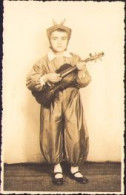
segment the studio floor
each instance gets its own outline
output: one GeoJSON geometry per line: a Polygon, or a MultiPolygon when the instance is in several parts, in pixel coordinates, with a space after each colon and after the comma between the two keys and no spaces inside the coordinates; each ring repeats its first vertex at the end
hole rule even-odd
{"type": "Polygon", "coordinates": [[[17,194],[19,190],[21,192],[30,191],[35,192],[35,190],[39,194],[43,194],[42,192],[48,191],[49,192],[103,192],[120,192],[121,190],[121,163],[117,163],[107,162],[106,163],[86,162],[85,164],[80,167],[82,173],[89,179],[89,183],[85,184],[79,184],[75,182],[76,181],[70,179],[69,174],[69,168],[67,164],[63,162],[62,166],[64,171],[64,182],[63,186],[55,186],[52,182],[52,168],[50,165],[44,164],[35,164],[31,163],[17,164],[5,164],[4,167],[4,175],[3,190],[6,191],[18,191],[16,192],[17,194]]]}

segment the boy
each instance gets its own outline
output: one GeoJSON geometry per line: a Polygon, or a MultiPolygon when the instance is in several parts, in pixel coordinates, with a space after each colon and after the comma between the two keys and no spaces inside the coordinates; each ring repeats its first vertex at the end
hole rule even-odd
{"type": "Polygon", "coordinates": [[[91,79],[91,78],[86,68],[85,63],[81,61],[80,57],[74,54],[67,51],[67,47],[71,36],[71,29],[65,26],[63,23],[55,25],[47,29],[47,33],[50,45],[50,49],[49,53],[37,62],[33,67],[30,72],[27,76],[27,80],[26,84],[28,88],[32,91],[42,91],[44,86],[57,83],[63,79],[56,71],[62,65],[66,63],[77,66],[77,77],[75,81],[73,87],[72,85],[65,89],[59,92],[55,98],[53,104],[51,104],[49,108],[44,107],[41,103],[40,126],[40,140],[41,150],[45,158],[48,162],[54,166],[54,175],[53,180],[54,184],[59,185],[63,185],[63,174],[62,170],[61,163],[63,159],[63,151],[65,151],[65,157],[67,161],[70,165],[70,173],[73,179],[80,183],[87,183],[88,179],[83,176],[79,169],[79,164],[86,159],[88,151],[88,138],[86,129],[86,125],[84,120],[82,103],[80,98],[79,89],[88,85],[91,79]]]}

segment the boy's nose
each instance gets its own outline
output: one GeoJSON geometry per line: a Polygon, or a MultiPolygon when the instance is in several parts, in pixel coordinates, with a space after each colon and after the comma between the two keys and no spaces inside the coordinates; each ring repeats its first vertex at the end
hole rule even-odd
{"type": "Polygon", "coordinates": [[[58,44],[62,44],[60,43],[62,42],[60,38],[58,41],[58,44]]]}

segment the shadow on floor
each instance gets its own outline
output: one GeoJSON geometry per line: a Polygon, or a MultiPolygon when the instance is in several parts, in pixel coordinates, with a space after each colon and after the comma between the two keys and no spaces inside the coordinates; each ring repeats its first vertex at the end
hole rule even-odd
{"type": "Polygon", "coordinates": [[[63,161],[62,165],[64,174],[64,185],[62,186],[55,186],[52,182],[52,176],[53,170],[51,166],[47,164],[30,163],[20,164],[5,164],[4,167],[4,185],[3,187],[5,192],[8,191],[14,192],[16,191],[20,191],[24,192],[31,191],[40,193],[41,192],[66,192],[121,192],[121,163],[113,163],[109,162],[105,163],[99,163],[87,162],[84,164],[80,166],[80,169],[83,174],[84,175],[89,179],[89,183],[85,184],[79,184],[75,182],[76,181],[70,179],[69,174],[69,165],[63,161]]]}

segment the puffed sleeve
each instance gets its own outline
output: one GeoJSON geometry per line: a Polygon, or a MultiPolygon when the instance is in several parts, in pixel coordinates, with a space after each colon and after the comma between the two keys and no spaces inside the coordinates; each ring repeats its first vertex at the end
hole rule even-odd
{"type": "Polygon", "coordinates": [[[85,87],[90,83],[91,79],[91,77],[85,65],[83,69],[83,70],[78,71],[76,82],[75,84],[77,88],[80,88],[85,87]]]}
{"type": "Polygon", "coordinates": [[[44,61],[40,60],[38,62],[33,65],[32,69],[31,69],[26,77],[26,85],[28,88],[29,89],[32,91],[41,91],[43,87],[42,83],[40,79],[44,74],[46,74],[43,62],[44,61]]]}
{"type": "MultiPolygon", "coordinates": [[[[83,69],[84,70],[81,70],[77,71],[77,78],[75,82],[76,83],[74,83],[77,88],[81,88],[85,87],[90,83],[91,79],[91,77],[86,67],[86,64],[83,69]]],[[[76,64],[82,60],[79,56],[74,54],[73,57],[73,63],[76,65],[78,65],[76,64]]]]}

